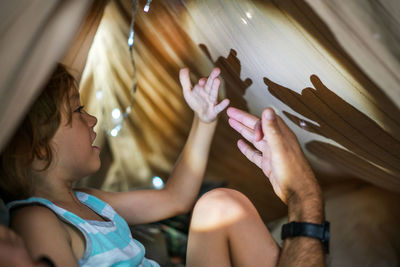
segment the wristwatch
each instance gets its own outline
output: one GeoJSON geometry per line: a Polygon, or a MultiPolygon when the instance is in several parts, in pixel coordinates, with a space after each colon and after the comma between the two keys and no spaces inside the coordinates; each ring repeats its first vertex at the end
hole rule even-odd
{"type": "Polygon", "coordinates": [[[324,251],[328,254],[329,252],[330,227],[330,222],[326,221],[322,224],[318,224],[303,222],[293,222],[295,221],[282,225],[281,239],[300,236],[312,237],[311,238],[319,239],[322,243],[324,251]]]}

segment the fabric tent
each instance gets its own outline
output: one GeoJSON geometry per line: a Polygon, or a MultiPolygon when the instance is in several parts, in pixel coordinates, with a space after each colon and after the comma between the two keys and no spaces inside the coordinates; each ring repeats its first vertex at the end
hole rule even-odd
{"type": "Polygon", "coordinates": [[[87,11],[91,4],[91,0],[79,1],[81,0],[65,1],[53,0],[49,1],[20,0],[16,1],[1,1],[0,52],[1,71],[0,78],[0,123],[2,127],[0,131],[0,149],[1,149],[25,113],[41,87],[57,62],[61,60],[70,46],[87,14],[87,11]]]}
{"type": "MultiPolygon", "coordinates": [[[[133,71],[127,45],[129,31],[131,0],[113,0],[108,4],[93,43],[81,81],[81,95],[89,111],[99,117],[97,142],[103,149],[103,165],[100,173],[83,181],[81,185],[89,185],[111,190],[124,190],[151,185],[151,178],[156,175],[166,179],[187,135],[192,115],[183,101],[177,77],[179,67],[190,66],[194,78],[205,77],[214,64],[222,69],[224,94],[230,98],[234,105],[258,114],[266,106],[273,106],[297,135],[328,196],[356,191],[362,186],[363,195],[349,194],[344,198],[330,198],[326,206],[337,213],[327,215],[337,218],[337,230],[350,236],[359,221],[353,221],[343,230],[347,217],[355,214],[376,225],[387,224],[390,230],[399,225],[394,206],[400,189],[400,74],[399,70],[400,6],[397,0],[361,1],[234,0],[168,1],[153,1],[150,13],[138,12],[136,19],[134,54],[138,87],[133,108],[117,137],[111,137],[109,123],[111,111],[115,108],[126,109],[130,104],[133,71]],[[349,202],[359,204],[359,209],[343,209],[349,202]],[[356,181],[349,187],[338,186],[342,181],[356,181]],[[95,97],[101,91],[103,98],[95,97]]],[[[56,62],[62,59],[80,75],[86,60],[86,54],[97,28],[104,2],[96,1],[88,14],[91,1],[47,1],[45,6],[41,1],[15,1],[2,4],[0,58],[3,65],[0,78],[0,106],[1,116],[0,147],[5,143],[56,62]]],[[[206,179],[227,182],[230,187],[238,189],[250,197],[266,222],[283,216],[287,210],[275,196],[263,175],[242,157],[235,147],[237,136],[227,127],[226,118],[222,115],[212,149],[206,179]]],[[[395,245],[388,248],[384,240],[393,240],[393,244],[398,244],[398,233],[387,230],[371,249],[381,249],[396,256],[395,245]]],[[[344,238],[340,241],[355,250],[348,250],[362,261],[364,254],[356,250],[357,244],[344,238]]],[[[377,229],[363,228],[365,236],[377,229]]]]}

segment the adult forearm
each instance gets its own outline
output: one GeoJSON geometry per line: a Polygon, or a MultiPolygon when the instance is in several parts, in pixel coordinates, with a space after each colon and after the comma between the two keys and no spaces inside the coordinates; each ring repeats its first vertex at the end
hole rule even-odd
{"type": "Polygon", "coordinates": [[[292,193],[288,199],[288,220],[291,221],[309,222],[312,223],[321,224],[324,220],[324,210],[322,194],[321,190],[315,178],[307,184],[304,184],[302,188],[298,189],[293,193],[292,193]]]}
{"type": "Polygon", "coordinates": [[[279,267],[286,267],[290,266],[301,267],[318,267],[325,266],[325,261],[324,254],[321,243],[319,240],[307,237],[298,237],[294,238],[285,240],[281,253],[278,264],[279,267]]]}
{"type": "MultiPolygon", "coordinates": [[[[324,253],[322,244],[320,240],[308,237],[301,237],[286,238],[284,241],[278,266],[294,266],[298,267],[307,266],[324,266],[324,253]]],[[[322,194],[319,186],[311,184],[312,185],[302,187],[308,189],[303,192],[293,194],[288,201],[288,218],[289,222],[295,221],[296,222],[306,222],[320,224],[324,222],[324,212],[322,194]]]]}
{"type": "Polygon", "coordinates": [[[166,190],[169,190],[181,207],[183,205],[185,212],[193,206],[201,185],[207,164],[210,147],[217,123],[217,121],[209,123],[204,123],[195,115],[193,122],[192,127],[185,145],[166,184],[166,190]]]}

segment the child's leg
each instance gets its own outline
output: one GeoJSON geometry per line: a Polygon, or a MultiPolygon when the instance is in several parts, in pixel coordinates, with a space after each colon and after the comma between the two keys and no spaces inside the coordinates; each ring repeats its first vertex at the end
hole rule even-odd
{"type": "Polygon", "coordinates": [[[191,223],[188,243],[187,262],[187,267],[200,266],[216,266],[220,267],[231,266],[276,266],[279,253],[279,248],[266,227],[252,203],[242,193],[229,189],[215,189],[202,196],[195,206],[191,223]]]}

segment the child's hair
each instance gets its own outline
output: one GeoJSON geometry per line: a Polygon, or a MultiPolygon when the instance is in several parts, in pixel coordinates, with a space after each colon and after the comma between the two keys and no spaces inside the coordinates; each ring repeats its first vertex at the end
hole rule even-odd
{"type": "Polygon", "coordinates": [[[58,64],[50,79],[13,136],[0,155],[0,196],[7,202],[19,199],[29,198],[32,194],[33,172],[32,162],[36,159],[42,160],[45,164],[43,169],[34,171],[44,171],[49,167],[53,159],[53,155],[50,142],[56,131],[60,125],[62,113],[67,115],[68,123],[70,123],[72,114],[69,100],[70,92],[78,90],[77,82],[62,64],[58,64]]]}

